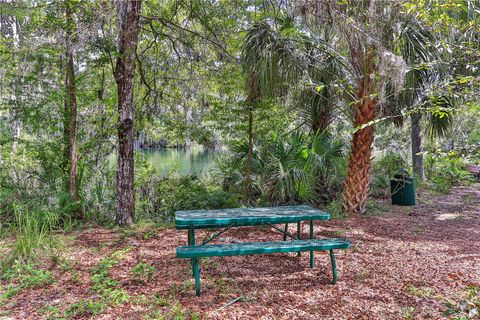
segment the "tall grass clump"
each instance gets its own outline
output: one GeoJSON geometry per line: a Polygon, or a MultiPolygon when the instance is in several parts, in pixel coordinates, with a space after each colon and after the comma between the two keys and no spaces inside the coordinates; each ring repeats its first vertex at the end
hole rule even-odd
{"type": "Polygon", "coordinates": [[[20,259],[27,259],[35,256],[38,252],[40,248],[48,247],[51,241],[51,237],[52,231],[58,227],[59,223],[58,215],[54,212],[50,211],[44,211],[37,208],[28,209],[18,204],[13,204],[14,220],[12,226],[12,232],[15,239],[11,246],[11,249],[9,253],[3,260],[4,266],[9,264],[15,260],[20,259]]]}

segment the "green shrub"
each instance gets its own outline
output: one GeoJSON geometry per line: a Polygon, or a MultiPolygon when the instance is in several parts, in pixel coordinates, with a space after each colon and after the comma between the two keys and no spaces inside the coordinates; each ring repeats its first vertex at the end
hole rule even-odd
{"type": "MultiPolygon", "coordinates": [[[[299,130],[288,134],[275,134],[273,139],[256,141],[252,153],[250,196],[252,202],[256,205],[279,205],[291,203],[298,203],[311,202],[318,204],[327,202],[334,198],[339,191],[346,173],[346,162],[342,152],[343,144],[334,138],[327,132],[319,132],[314,135],[307,134],[299,130]]],[[[224,189],[241,193],[245,176],[248,145],[245,141],[237,141],[230,146],[231,153],[219,157],[214,168],[214,175],[222,181],[224,189]]]]}
{"type": "Polygon", "coordinates": [[[464,159],[456,151],[451,151],[447,153],[445,152],[428,153],[425,158],[425,163],[426,175],[429,183],[431,183],[432,190],[442,193],[448,193],[453,186],[461,184],[467,184],[473,181],[472,175],[465,169],[467,165],[464,159]]]}
{"type": "Polygon", "coordinates": [[[137,196],[137,216],[139,220],[144,219],[153,219],[157,220],[171,217],[178,210],[205,209],[219,209],[239,206],[239,195],[231,192],[225,191],[216,185],[195,176],[181,176],[176,172],[169,173],[166,177],[162,177],[157,173],[152,172],[148,180],[139,186],[137,196]]]}
{"type": "Polygon", "coordinates": [[[344,219],[348,217],[348,216],[344,211],[342,207],[342,200],[340,199],[334,199],[325,207],[325,211],[331,214],[332,218],[335,219],[344,219]]]}
{"type": "Polygon", "coordinates": [[[370,194],[375,197],[387,197],[390,192],[390,180],[399,169],[406,169],[408,165],[405,159],[399,154],[395,152],[390,151],[380,158],[373,161],[372,166],[370,182],[370,194]]]}
{"type": "Polygon", "coordinates": [[[111,305],[118,305],[129,302],[130,298],[130,297],[127,292],[123,289],[108,288],[104,288],[100,293],[100,297],[108,304],[111,305]]]}

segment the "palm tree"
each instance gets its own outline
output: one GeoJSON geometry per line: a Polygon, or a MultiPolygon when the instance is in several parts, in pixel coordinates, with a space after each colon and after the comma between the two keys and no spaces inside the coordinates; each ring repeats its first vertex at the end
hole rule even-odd
{"type": "Polygon", "coordinates": [[[318,198],[318,191],[327,191],[328,187],[325,183],[331,175],[336,175],[338,159],[342,157],[342,143],[331,138],[327,131],[319,132],[312,136],[300,131],[296,131],[286,136],[280,136],[270,144],[260,150],[259,155],[262,172],[259,186],[263,191],[270,203],[275,203],[320,202],[318,198]],[[322,190],[323,186],[327,188],[322,190]]]}
{"type": "Polygon", "coordinates": [[[398,98],[400,109],[409,109],[411,122],[411,145],[413,172],[415,176],[422,180],[425,178],[423,159],[422,130],[422,111],[418,108],[425,98],[425,93],[427,86],[433,82],[435,75],[433,67],[425,67],[426,63],[432,62],[439,57],[433,45],[434,40],[433,34],[411,19],[403,24],[402,30],[400,34],[400,42],[399,47],[404,59],[409,65],[410,69],[405,76],[404,88],[398,98]]]}
{"type": "Polygon", "coordinates": [[[242,62],[244,73],[247,79],[248,93],[245,103],[248,115],[248,148],[246,168],[246,173],[243,186],[243,200],[244,204],[249,204],[249,192],[251,180],[251,170],[253,139],[253,115],[255,107],[261,99],[274,94],[285,94],[288,82],[297,77],[299,69],[295,56],[295,48],[291,46],[289,42],[273,29],[267,21],[263,21],[255,24],[248,30],[243,47],[242,54],[242,62]]]}
{"type": "MultiPolygon", "coordinates": [[[[345,90],[350,96],[350,105],[353,111],[352,122],[354,129],[348,166],[348,171],[343,190],[343,207],[346,212],[353,213],[364,213],[368,194],[374,129],[379,101],[383,100],[385,85],[390,79],[402,79],[405,64],[403,60],[388,49],[395,40],[396,33],[396,27],[399,21],[401,4],[397,1],[353,0],[340,1],[332,0],[312,0],[303,2],[300,10],[303,14],[307,25],[321,26],[326,25],[335,27],[338,37],[330,51],[337,53],[338,57],[348,62],[347,71],[350,76],[350,80],[345,90]]],[[[400,86],[403,81],[395,81],[396,86],[400,86]]]]}
{"type": "Polygon", "coordinates": [[[452,114],[455,107],[453,100],[445,96],[437,96],[429,95],[429,89],[441,80],[441,73],[436,64],[440,56],[434,46],[435,39],[432,33],[414,20],[410,19],[402,24],[402,30],[399,36],[399,48],[404,59],[409,64],[409,71],[405,74],[404,88],[400,94],[389,101],[389,108],[391,113],[397,114],[407,109],[411,120],[411,144],[413,172],[416,177],[423,180],[425,176],[423,161],[423,146],[422,142],[423,130],[431,138],[438,136],[445,136],[452,123],[452,114]],[[425,121],[425,130],[421,129],[425,121]]]}
{"type": "Polygon", "coordinates": [[[288,19],[274,21],[265,21],[254,24],[248,31],[244,44],[242,54],[242,61],[245,75],[248,80],[248,95],[245,103],[248,115],[248,147],[246,171],[243,187],[243,203],[248,203],[251,178],[251,170],[253,138],[253,116],[256,105],[265,97],[281,97],[297,88],[301,79],[309,84],[305,86],[301,86],[300,95],[296,102],[302,110],[303,122],[309,126],[311,135],[325,131],[332,120],[332,111],[334,107],[334,80],[341,74],[342,62],[327,50],[330,39],[330,29],[321,37],[296,26],[288,19]],[[296,30],[288,36],[282,35],[283,28],[293,28],[296,30]]]}

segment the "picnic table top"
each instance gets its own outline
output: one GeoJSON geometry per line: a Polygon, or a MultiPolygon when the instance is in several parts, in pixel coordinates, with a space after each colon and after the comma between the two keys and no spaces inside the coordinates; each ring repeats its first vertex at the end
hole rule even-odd
{"type": "Polygon", "coordinates": [[[254,208],[233,208],[227,209],[205,210],[176,211],[175,215],[176,229],[187,229],[190,225],[196,228],[208,228],[223,227],[231,225],[242,226],[269,224],[276,224],[296,222],[310,220],[326,220],[330,219],[330,214],[307,205],[299,205],[295,206],[262,207],[254,208]]]}

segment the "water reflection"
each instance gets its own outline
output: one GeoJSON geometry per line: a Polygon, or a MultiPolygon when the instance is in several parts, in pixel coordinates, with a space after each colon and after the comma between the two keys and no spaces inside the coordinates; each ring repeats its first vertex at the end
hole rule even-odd
{"type": "Polygon", "coordinates": [[[140,151],[145,155],[147,162],[153,165],[161,174],[166,175],[170,170],[176,166],[181,175],[196,175],[200,176],[206,174],[212,166],[216,152],[202,147],[203,146],[195,146],[185,149],[166,148],[156,149],[145,149],[140,151]]]}

